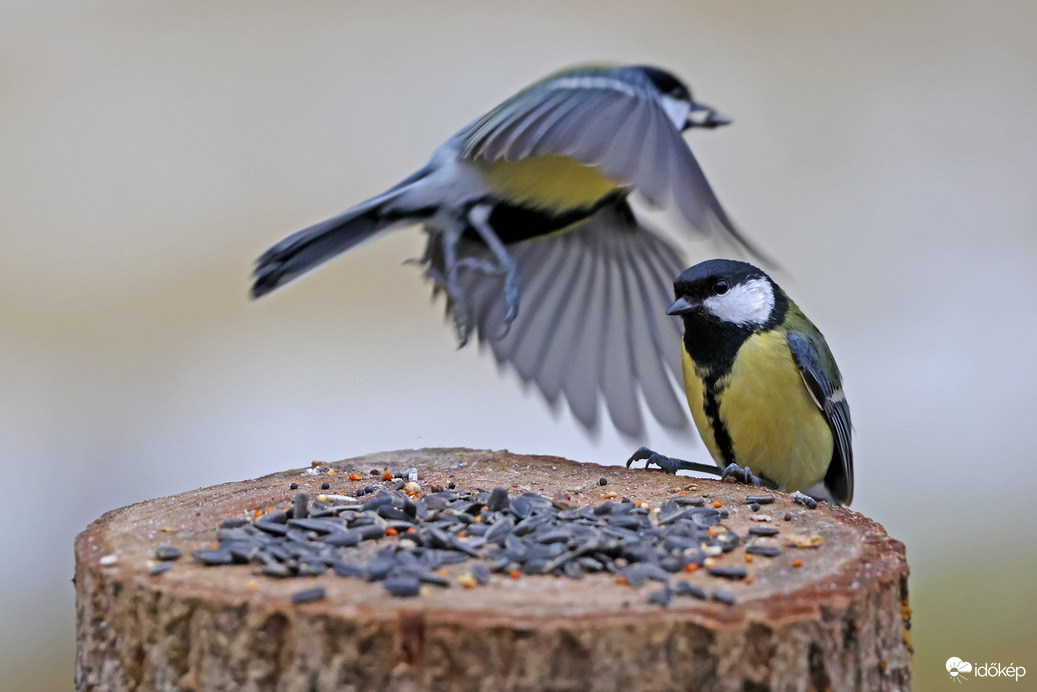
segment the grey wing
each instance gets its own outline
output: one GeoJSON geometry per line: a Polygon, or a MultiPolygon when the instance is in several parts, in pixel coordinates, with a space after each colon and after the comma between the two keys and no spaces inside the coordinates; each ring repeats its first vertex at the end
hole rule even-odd
{"type": "Polygon", "coordinates": [[[821,410],[832,431],[835,444],[833,458],[825,477],[824,482],[836,500],[842,504],[850,504],[853,496],[854,483],[850,412],[839,379],[838,370],[834,368],[834,360],[822,338],[812,338],[807,334],[793,332],[788,335],[788,342],[794,360],[812,397],[821,410]],[[834,372],[830,378],[822,366],[822,360],[831,364],[834,372]]]}
{"type": "Polygon", "coordinates": [[[604,175],[623,187],[634,188],[656,207],[672,202],[694,230],[731,242],[773,266],[774,262],[751,244],[726,214],[689,147],[649,87],[631,84],[600,73],[566,76],[539,84],[506,102],[461,133],[463,158],[505,159],[511,161],[545,154],[566,155],[586,165],[598,167],[604,175]]]}
{"type": "MultiPolygon", "coordinates": [[[[552,405],[564,397],[576,419],[589,430],[597,429],[601,399],[618,431],[639,438],[644,432],[641,397],[652,415],[666,428],[688,429],[687,408],[674,393],[674,383],[681,380],[680,348],[681,322],[664,314],[672,298],[672,280],[685,266],[678,251],[656,233],[638,225],[625,201],[606,207],[569,231],[509,245],[523,285],[519,312],[509,328],[505,321],[502,277],[462,265],[459,278],[470,318],[481,343],[488,344],[499,364],[510,364],[524,382],[533,384],[552,405]]],[[[490,257],[482,244],[470,243],[459,247],[459,257],[490,257]]]]}

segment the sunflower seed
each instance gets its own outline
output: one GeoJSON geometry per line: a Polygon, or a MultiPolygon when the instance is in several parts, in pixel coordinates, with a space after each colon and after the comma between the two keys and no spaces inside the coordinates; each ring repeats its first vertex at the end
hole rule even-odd
{"type": "Polygon", "coordinates": [[[394,597],[414,597],[420,594],[421,583],[417,578],[409,576],[401,576],[387,579],[382,583],[384,588],[394,597]]]}
{"type": "Polygon", "coordinates": [[[301,604],[321,600],[325,598],[325,589],[322,587],[314,587],[312,588],[306,589],[293,593],[290,598],[292,603],[297,604],[301,604]]]}
{"type": "Polygon", "coordinates": [[[170,561],[179,559],[182,555],[181,550],[173,546],[161,546],[155,550],[155,559],[162,561],[170,561]]]}
{"type": "Polygon", "coordinates": [[[699,586],[691,584],[683,579],[674,583],[674,591],[676,595],[683,596],[690,596],[697,599],[704,600],[706,599],[707,595],[704,589],[699,586]]]}
{"type": "Polygon", "coordinates": [[[206,565],[227,565],[232,563],[233,559],[229,551],[221,550],[202,549],[191,552],[191,555],[206,565]]]}

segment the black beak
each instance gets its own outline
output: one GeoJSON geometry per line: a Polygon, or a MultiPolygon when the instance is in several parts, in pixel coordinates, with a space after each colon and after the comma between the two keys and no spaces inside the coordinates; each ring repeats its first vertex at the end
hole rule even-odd
{"type": "Polygon", "coordinates": [[[669,315],[683,315],[693,311],[697,306],[687,301],[684,297],[680,297],[667,309],[666,314],[669,315]]]}
{"type": "Polygon", "coordinates": [[[693,105],[686,122],[685,128],[697,127],[711,129],[730,124],[732,120],[721,115],[714,109],[706,105],[699,103],[693,105]]]}

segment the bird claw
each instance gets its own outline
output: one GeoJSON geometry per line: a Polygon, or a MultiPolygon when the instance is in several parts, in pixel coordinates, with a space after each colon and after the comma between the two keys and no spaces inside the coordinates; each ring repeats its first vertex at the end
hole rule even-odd
{"type": "Polygon", "coordinates": [[[464,267],[490,275],[505,275],[503,297],[505,308],[504,324],[502,332],[497,338],[503,338],[510,329],[510,325],[517,315],[521,291],[521,283],[515,263],[510,258],[506,261],[502,260],[497,263],[479,257],[467,257],[458,260],[454,268],[464,267]]]}
{"type": "Polygon", "coordinates": [[[730,463],[721,473],[721,481],[730,478],[736,481],[747,485],[756,486],[762,485],[761,479],[753,474],[748,466],[743,468],[734,463],[730,463]]]}
{"type": "Polygon", "coordinates": [[[626,463],[626,467],[630,468],[635,461],[646,460],[645,468],[653,464],[658,466],[665,471],[675,475],[678,469],[674,462],[679,461],[659,454],[644,446],[642,446],[632,454],[626,463]]]}

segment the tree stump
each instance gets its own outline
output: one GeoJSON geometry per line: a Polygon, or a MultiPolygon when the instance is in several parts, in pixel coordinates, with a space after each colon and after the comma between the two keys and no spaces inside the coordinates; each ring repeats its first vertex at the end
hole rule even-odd
{"type": "MultiPolygon", "coordinates": [[[[823,504],[811,510],[774,491],[775,501],[754,511],[745,498],[759,490],[738,484],[538,456],[460,449],[426,449],[382,453],[143,502],[104,514],[76,539],[77,648],[75,682],[78,690],[596,690],[899,690],[911,688],[911,654],[905,548],[874,521],[850,510],[823,504]],[[292,504],[292,481],[312,497],[322,492],[352,494],[359,486],[392,486],[370,471],[416,467],[422,491],[453,481],[458,487],[569,494],[572,505],[595,505],[625,497],[654,507],[683,493],[701,495],[729,512],[723,526],[744,537],[754,525],[779,528],[780,555],[747,560],[743,545],[720,557],[721,564],[745,567],[751,579],[719,584],[735,597],[733,604],[683,597],[662,608],[645,597],[659,582],[637,587],[621,585],[611,574],[590,574],[579,580],[547,575],[512,577],[495,574],[482,588],[432,587],[417,598],[393,598],[381,584],[329,575],[278,580],[258,573],[253,565],[204,566],[187,553],[214,544],[218,522],[292,504]],[[151,576],[156,547],[178,546],[185,555],[163,574],[151,576]],[[325,599],[296,605],[290,595],[315,584],[325,587],[325,599]],[[791,535],[823,537],[816,548],[796,548],[781,540],[791,535]]],[[[722,580],[701,570],[673,576],[710,588],[722,580]]]]}

